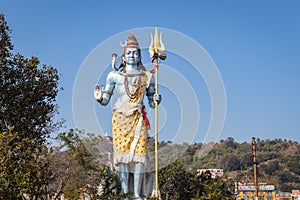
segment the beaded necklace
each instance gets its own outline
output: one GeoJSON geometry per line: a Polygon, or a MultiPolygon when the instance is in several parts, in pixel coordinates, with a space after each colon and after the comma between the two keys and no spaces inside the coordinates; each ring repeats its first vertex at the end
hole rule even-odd
{"type": "Polygon", "coordinates": [[[136,76],[138,76],[137,82],[133,84],[132,85],[132,86],[136,86],[136,90],[132,93],[130,92],[129,85],[128,76],[129,76],[131,75],[127,75],[126,72],[125,67],[122,71],[124,72],[124,82],[125,90],[127,94],[130,99],[134,99],[138,96],[141,84],[141,74],[143,73],[135,75],[136,76]]]}

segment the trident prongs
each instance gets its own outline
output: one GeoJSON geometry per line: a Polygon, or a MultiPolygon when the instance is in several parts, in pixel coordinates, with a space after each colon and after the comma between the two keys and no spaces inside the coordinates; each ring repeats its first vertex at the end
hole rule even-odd
{"type": "Polygon", "coordinates": [[[158,51],[162,51],[161,52],[165,50],[165,46],[162,40],[162,32],[160,33],[160,37],[158,37],[158,28],[156,25],[155,30],[154,39],[152,33],[150,33],[151,39],[150,45],[149,47],[149,51],[150,53],[154,51],[156,53],[158,53],[158,51]]]}

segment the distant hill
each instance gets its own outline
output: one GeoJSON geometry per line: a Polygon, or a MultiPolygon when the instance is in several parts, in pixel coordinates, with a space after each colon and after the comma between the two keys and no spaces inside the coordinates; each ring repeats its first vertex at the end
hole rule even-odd
{"type": "MultiPolygon", "coordinates": [[[[189,145],[188,149],[182,158],[187,168],[195,170],[201,168],[220,168],[224,169],[224,175],[233,178],[233,180],[241,182],[253,182],[253,164],[252,147],[251,143],[244,142],[242,143],[235,142],[233,138],[230,137],[225,140],[222,140],[218,143],[212,143],[206,144],[196,143],[192,145],[189,145]],[[205,149],[211,149],[206,147],[212,147],[211,151],[204,154],[205,149]]],[[[300,144],[297,142],[283,139],[265,140],[257,139],[257,145],[258,177],[259,182],[263,182],[276,185],[276,189],[280,189],[282,191],[290,191],[293,189],[300,189],[300,144]]]]}

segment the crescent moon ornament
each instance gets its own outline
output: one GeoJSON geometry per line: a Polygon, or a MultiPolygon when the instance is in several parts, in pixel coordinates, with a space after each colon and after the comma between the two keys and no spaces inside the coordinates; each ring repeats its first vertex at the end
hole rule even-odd
{"type": "Polygon", "coordinates": [[[127,40],[126,42],[125,40],[123,45],[121,41],[120,43],[120,46],[125,47],[127,44],[127,40]]]}

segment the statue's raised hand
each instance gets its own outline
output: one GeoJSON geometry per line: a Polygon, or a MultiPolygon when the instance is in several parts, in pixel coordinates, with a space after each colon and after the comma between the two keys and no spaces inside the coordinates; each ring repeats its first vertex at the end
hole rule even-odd
{"type": "Polygon", "coordinates": [[[94,96],[97,101],[101,102],[103,98],[102,95],[102,90],[101,90],[99,85],[97,83],[94,87],[94,96]]]}

